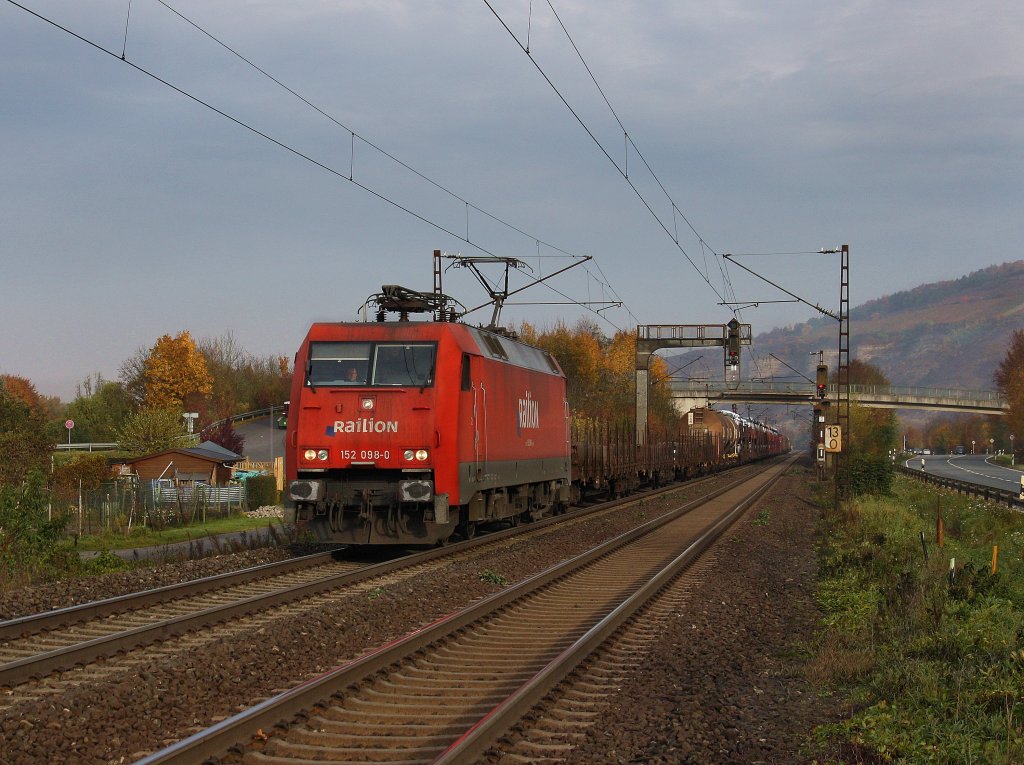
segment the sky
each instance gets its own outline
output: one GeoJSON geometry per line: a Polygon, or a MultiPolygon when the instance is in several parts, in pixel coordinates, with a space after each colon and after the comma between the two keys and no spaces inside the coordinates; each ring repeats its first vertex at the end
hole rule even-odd
{"type": "MultiPolygon", "coordinates": [[[[93,0],[0,0],[0,373],[28,377],[41,393],[70,401],[86,376],[116,379],[122,363],[166,334],[232,338],[253,356],[292,356],[313,321],[356,321],[364,301],[387,283],[430,292],[434,281],[432,253],[513,257],[525,264],[509,283],[513,289],[590,256],[587,261],[508,300],[502,324],[595,321],[606,335],[642,324],[722,324],[738,309],[755,334],[815,317],[814,305],[839,310],[840,258],[818,251],[849,244],[851,304],[1020,258],[1024,219],[1024,4],[1008,1],[706,2],[335,0],[131,1],[93,0]],[[786,295],[735,263],[784,288],[786,295]]],[[[471,309],[488,299],[469,271],[444,260],[443,290],[471,309]]],[[[486,324],[490,309],[465,317],[486,324]]]]}

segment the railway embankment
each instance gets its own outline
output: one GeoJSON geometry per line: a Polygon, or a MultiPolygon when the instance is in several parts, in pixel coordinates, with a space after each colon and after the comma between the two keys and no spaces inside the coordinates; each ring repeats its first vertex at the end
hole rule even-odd
{"type": "MultiPolygon", "coordinates": [[[[636,668],[601,701],[594,723],[576,731],[566,764],[607,763],[1015,762],[1022,761],[1024,661],[1018,636],[1024,634],[1020,515],[898,477],[892,497],[858,500],[837,514],[822,500],[809,468],[792,468],[711,550],[636,668]],[[937,514],[943,519],[943,545],[937,546],[937,514]],[[992,547],[998,546],[997,575],[991,575],[992,547]]],[[[26,762],[49,756],[94,762],[149,751],[239,706],[408,631],[467,602],[496,591],[620,529],[623,523],[658,514],[662,509],[648,502],[610,522],[564,530],[539,543],[508,543],[452,565],[442,577],[432,577],[429,600],[417,580],[372,582],[333,605],[240,631],[235,638],[210,640],[199,633],[126,664],[60,678],[74,681],[58,702],[45,696],[9,708],[0,722],[0,744],[26,762]],[[159,721],[140,730],[138,719],[159,721]]],[[[226,567],[232,555],[136,571],[166,580],[197,575],[193,568],[226,567]]],[[[137,589],[118,574],[99,578],[93,587],[137,589]]],[[[86,585],[81,580],[60,585],[70,590],[86,585]]],[[[89,599],[84,590],[63,597],[89,599]]],[[[502,762],[500,749],[487,760],[502,762]]],[[[530,717],[544,718],[542,705],[530,717]]]]}
{"type": "Polygon", "coordinates": [[[1024,761],[1024,562],[1024,517],[1001,506],[897,477],[892,496],[859,499],[836,515],[816,492],[808,473],[792,472],[722,543],[686,608],[680,609],[642,667],[613,698],[591,734],[566,761],[568,765],[596,762],[619,763],[1014,763],[1024,761]],[[939,547],[938,518],[944,523],[939,547]],[[996,574],[991,572],[996,547],[996,574]]]}
{"type": "Polygon", "coordinates": [[[1024,516],[1004,506],[901,477],[894,484],[894,496],[856,501],[839,517],[830,517],[822,551],[818,600],[823,612],[821,639],[807,670],[817,686],[844,692],[854,705],[848,718],[819,730],[818,737],[841,762],[1018,763],[1024,758],[1024,516]]]}

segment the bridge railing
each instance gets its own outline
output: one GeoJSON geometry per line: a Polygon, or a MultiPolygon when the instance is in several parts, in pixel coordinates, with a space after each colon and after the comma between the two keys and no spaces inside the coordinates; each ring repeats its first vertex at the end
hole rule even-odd
{"type": "MultiPolygon", "coordinates": [[[[877,385],[850,385],[850,394],[868,396],[886,396],[901,399],[947,399],[984,402],[997,406],[1003,404],[1003,398],[998,392],[989,390],[978,390],[936,387],[877,385]]],[[[829,385],[830,391],[835,390],[836,385],[829,385]]]]}
{"type": "MultiPolygon", "coordinates": [[[[950,388],[911,386],[870,385],[849,385],[851,396],[864,399],[929,400],[949,400],[970,402],[999,408],[1004,405],[1004,399],[998,392],[987,390],[970,390],[950,388]]],[[[806,395],[809,399],[815,392],[815,384],[811,382],[795,381],[782,382],[776,381],[748,381],[732,384],[721,381],[670,381],[669,386],[672,391],[699,395],[707,393],[718,394],[753,394],[806,395]]],[[[833,383],[828,386],[828,398],[835,398],[839,387],[833,383]]]]}

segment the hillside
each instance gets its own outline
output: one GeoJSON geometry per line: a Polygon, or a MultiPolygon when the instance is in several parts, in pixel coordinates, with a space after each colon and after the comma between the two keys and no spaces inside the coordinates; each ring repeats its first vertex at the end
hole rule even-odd
{"type": "MultiPolygon", "coordinates": [[[[864,303],[850,310],[851,356],[877,365],[893,384],[992,390],[994,370],[1005,354],[1012,331],[1024,328],[1024,261],[1017,261],[973,272],[959,279],[929,284],[864,303]]],[[[838,354],[838,323],[830,318],[815,318],[807,322],[758,334],[754,318],[754,344],[743,352],[743,379],[760,378],[782,381],[800,379],[787,364],[813,379],[818,350],[822,350],[830,369],[834,371],[838,354]]],[[[741,405],[738,410],[773,422],[796,441],[804,438],[809,410],[804,407],[762,407],[741,405]]],[[[722,379],[721,356],[701,350],[672,356],[670,366],[678,369],[702,354],[713,379],[722,379]]],[[[900,418],[904,424],[922,424],[936,413],[901,409],[900,418]]]]}
{"type": "MultiPolygon", "coordinates": [[[[994,369],[1005,354],[1011,331],[1024,327],[1024,260],[980,270],[955,280],[929,284],[862,304],[850,310],[851,357],[866,360],[880,367],[893,384],[982,389],[991,389],[994,369]]],[[[830,318],[817,318],[805,323],[756,335],[752,354],[758,362],[745,364],[744,376],[789,376],[793,373],[767,355],[771,353],[809,374],[817,360],[808,353],[824,348],[827,362],[834,368],[838,345],[838,324],[830,318]]]]}

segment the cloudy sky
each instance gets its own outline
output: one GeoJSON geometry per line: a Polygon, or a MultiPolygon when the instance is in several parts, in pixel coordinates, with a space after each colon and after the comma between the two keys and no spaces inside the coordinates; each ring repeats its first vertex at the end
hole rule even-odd
{"type": "MultiPolygon", "coordinates": [[[[805,299],[834,311],[839,301],[839,257],[805,253],[849,243],[853,303],[1019,258],[1024,224],[1024,4],[1007,1],[702,2],[533,0],[418,0],[222,0],[132,0],[98,0],[0,0],[0,372],[28,376],[44,394],[72,398],[76,383],[94,372],[115,380],[121,362],[162,335],[188,329],[198,338],[231,334],[251,354],[291,356],[312,320],[354,320],[363,301],[385,283],[432,289],[432,251],[521,257],[538,277],[569,265],[566,253],[594,260],[516,298],[517,302],[589,301],[590,306],[509,306],[503,322],[596,319],[607,333],[645,323],[726,323],[734,300],[756,333],[815,315],[734,265],[722,264],[720,253],[748,254],[738,261],[805,299]]],[[[446,271],[444,289],[472,308],[487,298],[465,268],[446,271]]],[[[489,311],[467,317],[486,323],[489,311]]]]}

